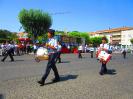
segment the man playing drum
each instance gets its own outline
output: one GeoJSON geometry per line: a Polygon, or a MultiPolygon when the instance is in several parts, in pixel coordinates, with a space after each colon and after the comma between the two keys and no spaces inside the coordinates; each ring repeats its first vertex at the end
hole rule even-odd
{"type": "Polygon", "coordinates": [[[45,85],[45,81],[47,78],[51,70],[51,68],[54,72],[55,78],[54,77],[53,82],[57,82],[61,80],[60,79],[57,68],[56,67],[56,60],[58,53],[57,52],[57,48],[58,46],[57,41],[54,37],[55,30],[49,29],[48,32],[48,43],[47,41],[46,46],[48,49],[49,56],[47,65],[46,70],[43,76],[42,75],[42,79],[39,81],[37,82],[41,85],[39,86],[44,86],[45,85]]]}

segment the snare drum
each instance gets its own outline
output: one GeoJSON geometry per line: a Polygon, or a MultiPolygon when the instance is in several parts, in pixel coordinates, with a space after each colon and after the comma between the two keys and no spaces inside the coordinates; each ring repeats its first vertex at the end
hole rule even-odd
{"type": "Polygon", "coordinates": [[[100,51],[98,55],[98,59],[102,60],[106,63],[110,60],[111,56],[111,54],[108,54],[108,53],[104,51],[100,51]]]}
{"type": "Polygon", "coordinates": [[[49,56],[48,58],[48,50],[45,48],[41,47],[37,50],[35,58],[36,62],[39,62],[44,60],[48,60],[49,56]]]}

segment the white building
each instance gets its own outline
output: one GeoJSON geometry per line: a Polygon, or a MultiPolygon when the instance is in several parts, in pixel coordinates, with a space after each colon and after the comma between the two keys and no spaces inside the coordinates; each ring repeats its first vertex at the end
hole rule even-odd
{"type": "Polygon", "coordinates": [[[118,45],[122,47],[125,46],[127,48],[132,48],[133,45],[131,44],[130,39],[133,38],[133,27],[123,27],[121,28],[116,28],[105,30],[104,30],[93,32],[90,33],[90,37],[102,36],[106,36],[108,39],[110,44],[111,43],[113,45],[118,45]]]}
{"type": "Polygon", "coordinates": [[[131,38],[132,40],[133,36],[133,29],[131,30],[121,31],[121,45],[126,45],[126,47],[132,47],[132,45],[130,41],[131,38]]]}

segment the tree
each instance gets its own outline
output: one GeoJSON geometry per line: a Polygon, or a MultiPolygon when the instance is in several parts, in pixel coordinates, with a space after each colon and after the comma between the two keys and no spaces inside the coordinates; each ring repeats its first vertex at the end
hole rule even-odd
{"type": "Polygon", "coordinates": [[[52,25],[52,21],[51,16],[47,13],[42,12],[44,11],[31,9],[29,10],[24,9],[22,10],[21,10],[18,16],[19,20],[22,25],[23,29],[28,33],[36,40],[38,36],[42,36],[43,34],[47,32],[47,31],[50,27],[52,25]]]}
{"type": "MultiPolygon", "coordinates": [[[[92,46],[95,46],[96,48],[96,46],[101,44],[102,42],[102,37],[100,36],[96,37],[94,37],[90,38],[90,43],[94,45],[92,46]]],[[[108,38],[107,41],[108,43],[108,38]]],[[[107,38],[107,37],[106,36],[106,38],[107,38]]]]}
{"type": "Polygon", "coordinates": [[[95,47],[100,44],[102,43],[102,37],[92,37],[94,38],[90,38],[90,43],[94,45],[92,46],[96,46],[95,47]]]}
{"type": "Polygon", "coordinates": [[[90,41],[90,37],[88,33],[80,33],[80,37],[84,38],[85,39],[85,43],[88,44],[90,41]]]}
{"type": "Polygon", "coordinates": [[[60,31],[56,30],[55,33],[55,35],[65,35],[65,32],[64,31],[60,31]]]}
{"type": "Polygon", "coordinates": [[[17,33],[14,33],[7,30],[0,30],[0,40],[1,42],[6,41],[10,41],[8,40],[15,41],[18,39],[17,33]]]}
{"type": "Polygon", "coordinates": [[[80,33],[77,31],[71,31],[73,32],[69,32],[68,35],[72,37],[80,37],[80,33]]]}
{"type": "Polygon", "coordinates": [[[133,44],[133,38],[129,40],[131,41],[130,42],[133,44]]]}
{"type": "Polygon", "coordinates": [[[84,32],[72,31],[73,32],[69,32],[68,35],[74,37],[84,38],[85,39],[85,43],[88,44],[90,40],[90,38],[89,34],[84,32]]]}
{"type": "Polygon", "coordinates": [[[13,32],[12,33],[8,35],[8,38],[13,41],[17,41],[18,39],[17,33],[13,32]]]}

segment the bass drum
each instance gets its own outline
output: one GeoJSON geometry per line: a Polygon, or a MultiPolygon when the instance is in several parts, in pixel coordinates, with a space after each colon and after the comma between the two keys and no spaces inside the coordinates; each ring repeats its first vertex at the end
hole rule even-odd
{"type": "Polygon", "coordinates": [[[48,50],[45,48],[42,47],[38,48],[38,49],[36,53],[35,60],[37,62],[39,62],[44,60],[48,60],[49,56],[48,58],[48,50]]]}

